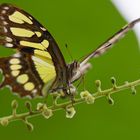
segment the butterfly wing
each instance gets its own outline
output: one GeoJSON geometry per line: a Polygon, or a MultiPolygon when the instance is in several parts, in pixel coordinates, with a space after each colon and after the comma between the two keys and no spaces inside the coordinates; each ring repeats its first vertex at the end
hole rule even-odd
{"type": "Polygon", "coordinates": [[[80,61],[79,67],[76,74],[73,76],[71,81],[73,82],[80,78],[87,70],[91,66],[90,63],[87,62],[92,58],[98,57],[100,56],[106,52],[111,48],[112,48],[115,43],[125,36],[125,34],[133,28],[135,24],[136,24],[140,22],[140,18],[137,19],[131,22],[125,26],[117,32],[111,37],[108,39],[103,43],[95,50],[93,51],[89,54],[84,57],[85,58],[80,61]]]}
{"type": "Polygon", "coordinates": [[[80,65],[82,66],[88,62],[91,58],[98,57],[105,53],[106,52],[111,48],[112,48],[114,44],[120,40],[120,39],[124,37],[126,33],[132,29],[135,25],[136,24],[140,22],[140,18],[137,19],[131,22],[125,26],[117,32],[111,37],[108,39],[95,50],[88,55],[81,61],[80,65]]]}
{"type": "Polygon", "coordinates": [[[48,39],[47,41],[47,36],[50,37],[52,37],[51,36],[41,24],[34,18],[26,12],[18,8],[8,4],[1,4],[0,7],[0,26],[1,44],[7,47],[20,49],[29,47],[31,48],[45,50],[48,48],[49,44],[48,39]]]}
{"type": "Polygon", "coordinates": [[[11,87],[12,91],[16,93],[21,97],[25,97],[27,96],[32,98],[38,96],[44,96],[42,95],[46,93],[43,92],[43,88],[45,84],[46,83],[50,83],[50,86],[55,78],[55,69],[52,63],[48,63],[42,59],[41,60],[39,56],[32,56],[26,53],[20,52],[21,53],[17,53],[9,57],[0,58],[0,69],[2,70],[4,77],[3,81],[0,86],[0,88],[7,85],[11,87]]]}
{"type": "Polygon", "coordinates": [[[52,86],[52,88],[57,88],[59,85],[66,84],[68,80],[66,74],[66,64],[62,54],[56,42],[49,32],[33,17],[25,11],[14,6],[9,4],[1,4],[0,7],[0,44],[6,47],[10,48],[14,48],[21,52],[23,52],[29,54],[33,56],[37,55],[40,59],[46,60],[47,58],[47,63],[51,63],[55,68],[56,72],[56,79],[52,86]]]}

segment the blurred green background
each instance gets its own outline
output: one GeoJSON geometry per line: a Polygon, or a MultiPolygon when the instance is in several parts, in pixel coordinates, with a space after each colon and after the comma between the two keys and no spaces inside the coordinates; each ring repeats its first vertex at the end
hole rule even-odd
{"type": "MultiPolygon", "coordinates": [[[[34,125],[35,128],[33,132],[29,132],[24,124],[20,121],[10,123],[7,127],[0,126],[0,139],[4,139],[37,140],[37,139],[44,140],[55,139],[59,140],[94,139],[98,140],[105,139],[109,140],[128,139],[139,139],[140,137],[139,133],[140,129],[140,86],[137,89],[138,94],[134,97],[129,90],[126,90],[113,95],[115,102],[114,107],[108,104],[105,98],[97,100],[94,105],[79,104],[76,108],[77,113],[73,119],[69,119],[65,118],[65,113],[63,110],[55,113],[53,117],[47,120],[40,116],[30,120],[34,125]]],[[[27,11],[40,21],[51,33],[57,41],[68,63],[70,59],[64,44],[67,43],[74,58],[78,59],[82,56],[88,53],[94,49],[101,43],[127,23],[110,1],[106,0],[64,0],[38,0],[40,1],[31,0],[27,1],[23,0],[0,0],[1,3],[5,2],[14,4],[22,8],[27,11]]],[[[102,87],[103,89],[111,87],[110,77],[115,76],[119,84],[123,84],[125,80],[132,81],[140,78],[140,55],[138,43],[133,32],[129,32],[129,34],[117,44],[116,44],[114,48],[104,55],[91,61],[93,68],[87,73],[86,80],[86,88],[91,92],[96,92],[94,81],[98,79],[102,80],[102,87]]],[[[17,99],[20,103],[20,107],[18,111],[22,112],[26,111],[24,104],[25,100],[19,98],[11,94],[11,91],[7,88],[5,88],[0,91],[0,116],[9,115],[11,110],[10,106],[12,99],[17,99]]],[[[11,54],[11,50],[0,47],[0,56],[7,56],[11,54]]],[[[37,102],[41,102],[41,99],[37,99],[32,101],[35,106],[37,102]]]]}

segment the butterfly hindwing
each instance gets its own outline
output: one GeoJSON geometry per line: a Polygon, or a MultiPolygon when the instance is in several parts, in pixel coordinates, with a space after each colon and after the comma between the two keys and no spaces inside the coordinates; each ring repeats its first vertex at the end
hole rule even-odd
{"type": "Polygon", "coordinates": [[[47,82],[49,82],[49,80],[52,80],[52,76],[54,79],[55,75],[55,72],[54,75],[49,75],[49,73],[47,73],[47,71],[52,70],[54,69],[52,65],[50,63],[50,67],[52,67],[48,70],[48,66],[47,68],[46,65],[45,61],[40,62],[40,60],[39,58],[34,56],[33,59],[30,55],[23,53],[18,53],[9,57],[1,58],[0,59],[0,67],[3,73],[4,77],[4,79],[1,85],[0,86],[1,87],[8,85],[11,87],[12,91],[16,93],[22,97],[28,96],[33,98],[34,97],[39,96],[43,96],[43,94],[42,89],[45,83],[45,80],[48,80],[47,82]],[[40,72],[44,72],[44,69],[45,71],[42,76],[40,72]],[[43,63],[45,64],[43,65],[42,63],[43,63]],[[43,78],[44,75],[44,79],[43,78]],[[47,78],[48,76],[48,79],[47,78]]]}

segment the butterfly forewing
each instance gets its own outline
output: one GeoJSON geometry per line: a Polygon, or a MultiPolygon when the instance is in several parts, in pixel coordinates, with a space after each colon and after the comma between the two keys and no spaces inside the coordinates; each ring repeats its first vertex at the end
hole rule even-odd
{"type": "Polygon", "coordinates": [[[24,11],[18,8],[8,4],[4,4],[0,5],[0,33],[1,39],[0,43],[5,46],[8,47],[20,49],[28,47],[38,49],[45,50],[48,48],[49,44],[48,40],[47,39],[47,32],[45,28],[36,20],[30,15],[24,11]]]}

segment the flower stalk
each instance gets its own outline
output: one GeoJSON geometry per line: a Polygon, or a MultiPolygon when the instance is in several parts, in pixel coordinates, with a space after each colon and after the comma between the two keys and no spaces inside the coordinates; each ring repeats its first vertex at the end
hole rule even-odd
{"type": "MultiPolygon", "coordinates": [[[[123,84],[119,86],[116,84],[116,80],[113,76],[113,78],[111,78],[112,87],[108,89],[102,90],[101,87],[101,81],[99,80],[98,79],[95,83],[97,88],[97,92],[93,94],[89,93],[88,91],[84,91],[80,93],[80,97],[75,99],[75,102],[67,101],[63,103],[58,104],[57,102],[56,104],[56,98],[55,101],[55,106],[53,103],[52,106],[47,106],[46,104],[38,103],[36,108],[34,111],[32,108],[31,103],[27,102],[26,101],[25,105],[28,110],[27,112],[17,114],[16,109],[17,111],[18,105],[18,104],[16,100],[12,101],[12,105],[11,103],[12,109],[12,114],[8,116],[2,117],[0,119],[0,123],[2,126],[6,126],[11,122],[21,120],[25,123],[29,130],[32,131],[33,129],[33,125],[29,122],[28,121],[29,118],[35,117],[41,115],[45,117],[46,119],[51,118],[55,111],[61,110],[65,110],[66,112],[66,117],[68,118],[72,118],[75,114],[76,112],[74,108],[75,105],[86,102],[88,104],[94,103],[97,99],[104,97],[106,97],[109,103],[113,105],[114,104],[114,100],[111,97],[112,94],[117,93],[120,91],[127,90],[125,89],[130,89],[133,94],[136,94],[136,87],[140,85],[140,79],[130,82],[126,82],[123,84]]],[[[58,101],[58,98],[57,99],[58,101]]]]}

